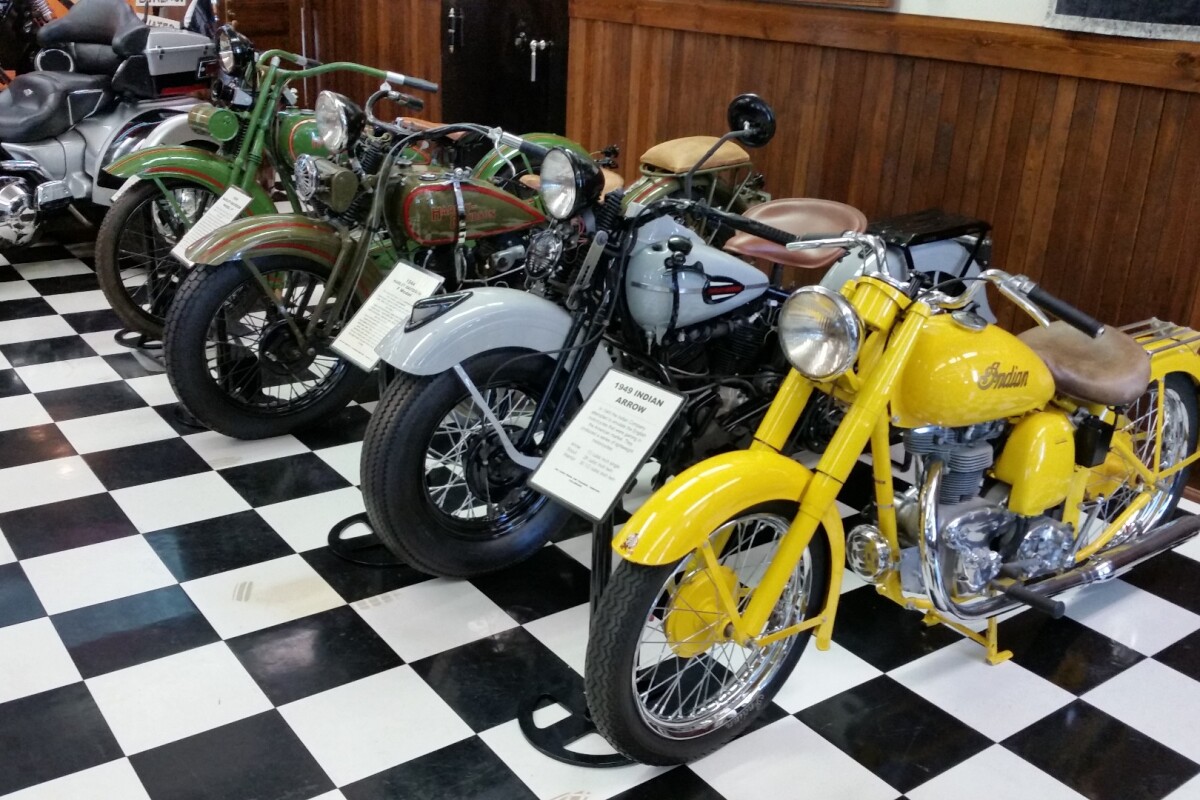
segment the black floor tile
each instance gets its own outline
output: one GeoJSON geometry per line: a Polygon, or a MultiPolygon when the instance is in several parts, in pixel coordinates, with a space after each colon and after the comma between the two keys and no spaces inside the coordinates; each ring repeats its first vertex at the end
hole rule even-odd
{"type": "Polygon", "coordinates": [[[14,700],[0,706],[0,796],[123,757],[123,753],[84,683],[80,682],[60,688],[14,700]]]}
{"type": "Polygon", "coordinates": [[[1200,630],[1176,642],[1153,656],[1154,660],[1173,668],[1196,681],[1200,682],[1200,630]]]}
{"type": "Polygon", "coordinates": [[[220,637],[178,585],[163,588],[82,608],[54,616],[52,621],[68,651],[85,679],[219,641],[220,637]]]}
{"type": "Polygon", "coordinates": [[[289,555],[295,551],[253,510],[233,514],[147,533],[145,539],[178,581],[183,582],[289,555]]]}
{"type": "Polygon", "coordinates": [[[1055,620],[1043,614],[1028,611],[1001,623],[998,628],[1000,648],[1012,650],[1015,663],[1079,696],[1143,660],[1141,654],[1070,618],[1055,620]]]}
{"type": "Polygon", "coordinates": [[[94,272],[73,275],[44,278],[31,280],[30,284],[43,296],[95,290],[99,289],[98,279],[94,272]]]}
{"type": "Polygon", "coordinates": [[[71,313],[62,315],[65,321],[78,333],[87,333],[118,330],[124,328],[124,324],[116,314],[109,309],[71,313]]]}
{"type": "Polygon", "coordinates": [[[6,282],[19,281],[23,279],[19,272],[12,266],[5,264],[0,264],[0,282],[6,282]]]}
{"type": "Polygon", "coordinates": [[[136,529],[110,495],[102,493],[74,499],[16,510],[0,514],[0,527],[18,559],[31,558],[73,548],[94,544],[136,534],[136,529]]]}
{"type": "Polygon", "coordinates": [[[108,450],[84,455],[83,458],[107,490],[111,491],[142,484],[210,471],[210,467],[183,439],[170,439],[108,450]]]}
{"type": "Polygon", "coordinates": [[[669,771],[630,789],[613,796],[610,800],[686,800],[724,800],[723,796],[700,778],[685,765],[669,771]]]}
{"type": "Polygon", "coordinates": [[[14,369],[4,369],[0,371],[0,398],[13,396],[30,393],[29,391],[14,369]]]}
{"type": "Polygon", "coordinates": [[[47,424],[0,432],[0,469],[12,467],[74,455],[76,451],[55,425],[47,424]]]}
{"type": "Polygon", "coordinates": [[[516,628],[413,662],[412,667],[473,730],[479,732],[515,718],[519,707],[543,691],[554,693],[578,692],[582,690],[582,678],[523,628],[516,628]]]}
{"type": "MultiPolygon", "coordinates": [[[[37,595],[19,563],[0,565],[0,628],[46,616],[45,611],[37,595]]],[[[0,741],[0,752],[5,752],[2,741],[0,741]]]]}
{"type": "Polygon", "coordinates": [[[221,471],[221,475],[253,508],[351,486],[346,480],[315,454],[307,453],[274,460],[235,467],[221,471]]]}
{"type": "Polygon", "coordinates": [[[350,607],[344,606],[227,640],[228,645],[275,706],[279,706],[402,665],[403,661],[385,641],[350,607]]]}
{"type": "Polygon", "coordinates": [[[1122,580],[1195,613],[1200,613],[1200,562],[1176,552],[1170,551],[1159,555],[1138,566],[1130,572],[1122,576],[1122,580]]]}
{"type": "Polygon", "coordinates": [[[53,420],[64,421],[84,417],[145,407],[146,403],[126,382],[115,381],[79,387],[74,387],[37,394],[39,401],[53,420]]]}
{"type": "Polygon", "coordinates": [[[1091,800],[1159,800],[1200,772],[1200,767],[1190,760],[1081,700],[1076,700],[1005,740],[1003,746],[1091,800]]]}
{"type": "Polygon", "coordinates": [[[13,367],[17,367],[87,357],[96,357],[96,352],[80,336],[67,336],[28,342],[0,345],[0,351],[13,367]]]}
{"type": "Polygon", "coordinates": [[[55,243],[47,243],[29,247],[22,247],[5,250],[4,257],[10,264],[25,264],[74,258],[73,254],[65,246],[55,243]]]}
{"type": "Polygon", "coordinates": [[[873,587],[867,586],[845,593],[840,599],[834,631],[834,640],[881,671],[889,671],[959,640],[961,636],[945,626],[925,626],[920,613],[905,609],[877,593],[873,587]]]}
{"type": "Polygon", "coordinates": [[[132,352],[105,356],[103,358],[123,379],[130,379],[160,374],[163,370],[155,366],[149,365],[140,359],[132,352]]]}
{"type": "Polygon", "coordinates": [[[890,785],[903,792],[920,785],[991,746],[992,741],[885,675],[871,680],[801,711],[795,716],[890,785]]]}
{"type": "Polygon", "coordinates": [[[55,310],[43,299],[38,297],[4,301],[0,302],[0,321],[5,321],[55,315],[55,310]]]}
{"type": "Polygon", "coordinates": [[[472,583],[508,614],[523,624],[589,601],[590,571],[557,547],[544,547],[524,562],[508,569],[473,579],[472,583]]]}
{"type": "Polygon", "coordinates": [[[873,472],[871,466],[860,461],[856,461],[852,470],[837,498],[841,502],[854,509],[860,509],[875,501],[873,472]]]}
{"type": "Polygon", "coordinates": [[[267,712],[131,756],[130,760],[149,796],[154,800],[304,800],[334,789],[334,785],[276,710],[267,712]]]}
{"type": "Polygon", "coordinates": [[[407,565],[381,567],[359,565],[346,560],[337,555],[327,546],[301,553],[304,559],[349,603],[371,597],[427,580],[431,577],[407,565]]]}
{"type": "MultiPolygon", "coordinates": [[[[351,784],[341,789],[347,800],[450,800],[490,800],[494,798],[521,800],[536,797],[493,751],[477,737],[471,737],[351,784]]],[[[678,797],[673,794],[664,797],[678,797]]],[[[586,792],[579,797],[588,796],[586,792]]]]}
{"type": "Polygon", "coordinates": [[[359,406],[350,406],[306,429],[294,433],[294,437],[313,450],[361,441],[370,418],[370,412],[359,406]]]}

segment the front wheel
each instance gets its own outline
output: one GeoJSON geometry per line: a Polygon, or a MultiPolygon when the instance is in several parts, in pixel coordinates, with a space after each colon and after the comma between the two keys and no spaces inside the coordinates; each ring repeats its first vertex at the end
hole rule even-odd
{"type": "MultiPolygon", "coordinates": [[[[776,502],[760,505],[736,514],[707,537],[719,566],[715,572],[708,569],[698,549],[673,564],[653,567],[622,561],[616,569],[593,617],[587,651],[585,676],[589,707],[598,729],[619,752],[646,764],[667,765],[691,762],[717,749],[747,728],[781,688],[803,652],[812,631],[786,637],[761,647],[744,648],[729,638],[730,625],[717,591],[722,584],[743,613],[790,525],[797,504],[776,502]]],[[[790,578],[765,627],[764,634],[790,627],[820,612],[829,584],[830,555],[824,534],[818,530],[790,578]]]]}
{"type": "MultiPolygon", "coordinates": [[[[233,262],[215,266],[196,266],[182,283],[165,325],[164,348],[167,375],[182,405],[212,430],[240,439],[256,439],[281,435],[317,422],[343,408],[352,400],[366,374],[329,349],[334,333],[307,335],[307,328],[324,295],[331,291],[327,284],[329,269],[320,263],[283,257],[256,259],[263,282],[259,282],[245,265],[233,262]]],[[[332,308],[336,298],[331,295],[325,309],[332,308]]]]}

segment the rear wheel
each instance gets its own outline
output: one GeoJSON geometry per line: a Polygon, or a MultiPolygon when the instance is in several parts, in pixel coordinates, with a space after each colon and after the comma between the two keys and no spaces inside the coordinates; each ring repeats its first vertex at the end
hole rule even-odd
{"type": "Polygon", "coordinates": [[[95,252],[97,278],[106,298],[122,322],[131,329],[155,338],[161,338],[167,312],[187,272],[187,268],[169,253],[179,240],[203,215],[218,197],[206,187],[176,179],[164,182],[167,195],[154,182],[141,182],[119,198],[108,211],[98,233],[95,252]]]}
{"type": "MultiPolygon", "coordinates": [[[[729,638],[729,620],[718,597],[718,584],[725,586],[743,612],[768,565],[773,559],[797,509],[795,503],[769,503],[741,511],[707,537],[720,566],[711,572],[697,550],[671,565],[650,567],[625,561],[619,563],[592,619],[585,673],[589,706],[598,729],[619,751],[643,763],[667,765],[688,762],[708,754],[746,729],[781,688],[804,650],[811,630],[758,647],[743,647],[729,638]]],[[[820,612],[829,582],[830,562],[827,541],[819,530],[790,578],[763,632],[786,629],[820,612]]]]}

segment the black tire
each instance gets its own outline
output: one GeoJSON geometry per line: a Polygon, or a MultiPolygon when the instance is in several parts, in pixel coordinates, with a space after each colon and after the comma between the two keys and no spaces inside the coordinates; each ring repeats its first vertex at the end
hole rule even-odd
{"type": "MultiPolygon", "coordinates": [[[[95,267],[100,287],[115,313],[128,328],[161,340],[168,310],[189,270],[169,253],[177,240],[174,233],[166,231],[151,218],[154,201],[162,195],[156,183],[141,182],[123,195],[108,210],[98,232],[95,249],[95,267]],[[136,287],[127,285],[125,276],[131,271],[146,273],[146,282],[136,287]],[[131,252],[134,240],[146,247],[144,255],[138,256],[131,252]]],[[[217,197],[207,187],[173,178],[164,183],[168,190],[191,189],[204,193],[206,199],[198,204],[195,222],[217,197]]]]}
{"type": "MultiPolygon", "coordinates": [[[[316,342],[313,365],[292,368],[286,377],[307,373],[319,358],[323,374],[313,389],[292,402],[274,402],[266,389],[271,386],[262,376],[280,378],[278,360],[264,362],[264,347],[224,344],[226,350],[240,355],[216,364],[216,373],[209,363],[210,330],[217,326],[222,311],[231,301],[235,309],[266,302],[264,293],[250,272],[236,261],[216,266],[198,265],[185,277],[165,324],[164,349],[167,375],[179,400],[199,421],[213,430],[238,439],[256,439],[283,435],[320,421],[350,403],[367,374],[328,349],[328,342],[316,342]]],[[[312,285],[323,285],[329,276],[329,268],[315,262],[282,257],[255,260],[265,279],[278,282],[288,275],[300,275],[312,285]]],[[[268,320],[276,343],[284,347],[295,342],[282,319],[268,320]]],[[[294,317],[302,328],[308,316],[294,317]]]]}
{"type": "MultiPolygon", "coordinates": [[[[657,602],[665,596],[667,583],[692,554],[670,565],[652,567],[620,561],[592,617],[586,658],[585,677],[589,709],[600,733],[620,752],[642,763],[660,765],[687,763],[708,755],[744,731],[770,702],[791,673],[811,637],[811,630],[781,641],[777,667],[729,718],[702,729],[710,732],[675,738],[662,735],[645,720],[640,710],[634,669],[641,650],[641,635],[655,611],[657,602]]],[[[830,563],[828,543],[822,530],[818,530],[808,548],[809,576],[803,618],[819,612],[829,587],[830,563]]],[[[795,503],[774,502],[746,509],[728,519],[726,525],[753,515],[776,516],[790,523],[797,507],[795,503]]],[[[690,661],[709,657],[707,650],[696,655],[670,657],[679,664],[677,675],[682,676],[690,661]]],[[[697,696],[703,685],[679,693],[681,704],[697,696]]],[[[658,663],[647,681],[660,687],[668,681],[656,683],[658,663]]],[[[719,657],[709,661],[725,672],[719,657]]],[[[664,703],[672,697],[670,688],[662,695],[664,703]]]]}
{"type": "MultiPolygon", "coordinates": [[[[526,487],[528,474],[512,465],[489,437],[492,432],[475,409],[472,421],[476,448],[489,447],[502,462],[512,503],[501,519],[460,519],[434,501],[430,483],[439,479],[437,471],[427,469],[427,455],[449,414],[471,402],[467,391],[453,370],[427,378],[401,374],[386,390],[367,427],[361,459],[361,480],[366,508],[373,528],[392,553],[424,573],[447,577],[471,577],[499,570],[524,560],[562,531],[571,518],[571,511],[526,487]]],[[[553,364],[547,356],[513,358],[522,351],[500,350],[469,358],[462,366],[483,394],[501,387],[514,388],[535,402],[542,397],[553,364]]],[[[465,488],[459,491],[464,503],[476,496],[465,488]]],[[[453,502],[446,491],[440,500],[453,502]]]]}

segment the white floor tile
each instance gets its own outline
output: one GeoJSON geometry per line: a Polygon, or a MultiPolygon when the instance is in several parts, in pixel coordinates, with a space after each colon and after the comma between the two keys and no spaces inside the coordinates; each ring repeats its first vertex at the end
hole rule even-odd
{"type": "Polygon", "coordinates": [[[794,671],[775,697],[774,702],[790,713],[795,713],[876,677],[882,673],[833,641],[827,651],[818,651],[814,640],[810,640],[794,671]]]}
{"type": "Polygon", "coordinates": [[[0,344],[10,344],[58,337],[75,335],[76,331],[60,316],[55,315],[4,321],[0,321],[0,344]]]}
{"type": "MultiPolygon", "coordinates": [[[[590,570],[591,567],[592,555],[591,551],[592,543],[592,536],[589,532],[554,544],[590,570]]],[[[616,553],[611,551],[610,566],[614,569],[621,558],[616,553]]],[[[619,535],[619,527],[616,531],[619,535]]]]}
{"type": "Polygon", "coordinates": [[[513,628],[517,624],[493,602],[467,581],[436,579],[403,588],[355,603],[354,608],[405,661],[409,662],[513,628]]]}
{"type": "Polygon", "coordinates": [[[408,666],[401,666],[280,707],[279,711],[334,783],[344,785],[472,736],[471,728],[408,666]]]}
{"type": "Polygon", "coordinates": [[[45,301],[59,314],[66,314],[110,309],[111,305],[100,289],[94,290],[44,296],[45,301]]]}
{"type": "Polygon", "coordinates": [[[21,561],[22,566],[48,614],[55,614],[175,584],[174,578],[146,541],[138,535],[122,538],[67,550],[21,561]]]}
{"type": "Polygon", "coordinates": [[[716,752],[692,764],[690,768],[729,800],[757,800],[768,797],[796,797],[798,786],[803,786],[803,796],[828,800],[843,798],[848,800],[893,800],[898,793],[876,776],[794,717],[785,717],[727,745],[716,752]]]}
{"type": "Polygon", "coordinates": [[[1200,706],[1200,684],[1173,669],[1148,658],[1082,696],[1084,700],[1178,752],[1195,761],[1200,761],[1200,721],[1195,713],[1200,706]]]}
{"type": "Polygon", "coordinates": [[[1165,800],[1200,800],[1200,776],[1197,776],[1180,787],[1165,798],[1165,800]]]}
{"type": "Polygon", "coordinates": [[[143,533],[247,510],[249,505],[218,473],[209,472],[116,490],[110,494],[137,528],[143,533]]]}
{"type": "Polygon", "coordinates": [[[183,587],[193,602],[222,637],[226,639],[343,605],[344,601],[313,568],[298,555],[292,555],[209,576],[184,583],[183,587]]]}
{"type": "Polygon", "coordinates": [[[1,352],[0,354],[0,369],[7,369],[11,368],[11,365],[1,352]]]}
{"type": "Polygon", "coordinates": [[[1196,537],[1175,548],[1176,552],[1189,557],[1200,562],[1200,537],[1196,537]]]}
{"type": "Polygon", "coordinates": [[[67,685],[81,680],[80,674],[48,616],[27,622],[0,628],[0,704],[22,697],[67,685]]]}
{"type": "Polygon", "coordinates": [[[120,375],[106,362],[99,356],[26,366],[16,368],[17,373],[31,392],[44,392],[120,380],[120,375]]]}
{"type": "MultiPolygon", "coordinates": [[[[637,764],[615,768],[597,769],[571,765],[551,759],[534,749],[522,735],[518,722],[514,720],[480,733],[480,737],[489,747],[541,800],[585,798],[589,800],[605,800],[665,772],[664,768],[637,764]]],[[[570,749],[585,753],[612,753],[611,748],[597,735],[592,735],[572,745],[570,749]]],[[[546,709],[534,714],[535,725],[543,726],[552,723],[566,715],[555,709],[546,709]]]]}
{"type": "Polygon", "coordinates": [[[57,426],[78,453],[85,454],[178,437],[176,432],[153,408],[138,408],[59,422],[57,426]]]}
{"type": "Polygon", "coordinates": [[[40,293],[30,284],[26,281],[6,281],[0,283],[0,302],[7,301],[40,297],[40,293]]]}
{"type": "Polygon", "coordinates": [[[87,683],[92,695],[125,753],[131,755],[269,710],[272,705],[224,642],[218,642],[89,679],[87,683]]]}
{"type": "Polygon", "coordinates": [[[958,800],[969,797],[1021,797],[1042,800],[1084,800],[1081,795],[999,745],[995,745],[941,774],[924,784],[906,793],[913,800],[958,800]]]}
{"type": "Polygon", "coordinates": [[[187,436],[183,439],[214,469],[221,469],[309,452],[307,448],[291,435],[255,440],[238,440],[213,431],[207,431],[187,436]]]}
{"type": "Polygon", "coordinates": [[[144,400],[151,406],[165,405],[176,402],[178,398],[171,386],[167,374],[160,374],[140,377],[127,380],[128,385],[144,400]]]}
{"type": "Polygon", "coordinates": [[[122,758],[19,791],[4,798],[8,800],[98,800],[111,798],[115,800],[151,800],[129,761],[122,758]]]}
{"type": "Polygon", "coordinates": [[[373,413],[375,409],[378,405],[378,401],[373,401],[359,404],[369,413],[373,413]]]}
{"type": "Polygon", "coordinates": [[[1067,602],[1067,616],[1085,624],[1101,633],[1146,655],[1151,655],[1200,628],[1200,617],[1172,603],[1122,581],[1116,580],[1102,585],[1089,587],[1071,597],[1067,602]]]}
{"type": "Polygon", "coordinates": [[[1179,508],[1189,513],[1195,514],[1200,513],[1200,503],[1182,497],[1179,502],[1179,508]]]}
{"type": "Polygon", "coordinates": [[[104,331],[79,334],[98,355],[116,355],[129,353],[131,349],[120,344],[114,339],[114,334],[118,331],[104,331]]]}
{"type": "Polygon", "coordinates": [[[0,470],[0,513],[104,492],[104,487],[80,456],[71,456],[0,470]]]}
{"type": "Polygon", "coordinates": [[[362,442],[356,442],[314,451],[318,456],[354,486],[358,486],[360,482],[360,460],[362,448],[362,442]]]}
{"type": "Polygon", "coordinates": [[[258,512],[295,551],[302,552],[327,545],[329,530],[338,522],[350,516],[361,513],[365,510],[361,491],[354,486],[309,496],[257,508],[258,512]]]}
{"type": "Polygon", "coordinates": [[[85,274],[92,272],[90,268],[77,258],[65,258],[52,260],[13,265],[15,270],[26,280],[34,280],[55,277],[61,277],[85,274]]]}
{"type": "Polygon", "coordinates": [[[578,673],[584,675],[590,611],[589,605],[585,603],[538,619],[524,625],[525,629],[578,673]]]}
{"type": "Polygon", "coordinates": [[[988,664],[984,657],[984,650],[976,643],[965,639],[889,672],[890,677],[995,741],[1006,738],[1075,699],[1073,695],[1011,661],[995,665],[988,664]]]}
{"type": "Polygon", "coordinates": [[[14,430],[26,427],[51,423],[52,419],[34,395],[30,394],[23,394],[4,398],[0,398],[0,431],[14,430]]]}
{"type": "Polygon", "coordinates": [[[3,565],[15,562],[16,558],[7,540],[4,535],[2,530],[0,530],[0,565],[3,565]]]}

